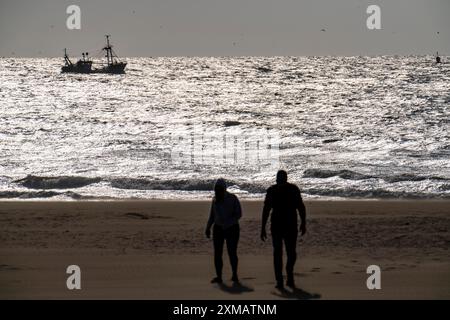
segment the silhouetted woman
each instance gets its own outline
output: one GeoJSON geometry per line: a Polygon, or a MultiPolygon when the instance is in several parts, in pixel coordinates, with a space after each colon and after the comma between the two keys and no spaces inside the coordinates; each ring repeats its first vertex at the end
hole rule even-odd
{"type": "Polygon", "coordinates": [[[214,261],[216,272],[216,277],[211,280],[211,283],[222,283],[222,273],[223,263],[222,259],[224,242],[226,241],[228,253],[233,274],[231,280],[234,282],[239,282],[237,273],[238,261],[237,250],[240,232],[239,221],[242,215],[240,203],[237,197],[226,190],[226,183],[224,179],[218,179],[214,186],[215,195],[212,201],[209,217],[206,228],[206,236],[210,239],[211,227],[213,227],[214,261]]]}

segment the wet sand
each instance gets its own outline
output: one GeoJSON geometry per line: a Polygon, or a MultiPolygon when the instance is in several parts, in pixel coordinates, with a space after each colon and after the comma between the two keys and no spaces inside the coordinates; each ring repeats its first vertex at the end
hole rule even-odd
{"type": "Polygon", "coordinates": [[[308,233],[298,241],[298,257],[295,272],[298,289],[281,292],[274,289],[274,281],[270,240],[264,243],[259,240],[261,201],[243,201],[243,217],[241,221],[241,239],[239,245],[241,286],[233,286],[229,280],[230,274],[226,253],[223,286],[213,285],[208,282],[214,275],[211,241],[203,235],[209,208],[209,201],[139,201],[104,201],[30,202],[6,201],[0,203],[0,299],[60,299],[319,299],[450,299],[450,201],[307,201],[308,233]],[[66,287],[66,267],[73,264],[81,267],[81,290],[70,291],[66,287]],[[368,290],[366,286],[366,267],[373,264],[381,267],[381,290],[368,290]]]}

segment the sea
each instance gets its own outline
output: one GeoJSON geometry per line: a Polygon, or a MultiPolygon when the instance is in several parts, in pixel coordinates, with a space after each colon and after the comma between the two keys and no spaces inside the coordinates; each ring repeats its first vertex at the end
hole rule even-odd
{"type": "Polygon", "coordinates": [[[60,72],[63,62],[62,58],[0,58],[0,199],[9,200],[207,199],[211,197],[215,179],[226,178],[228,189],[243,198],[262,199],[267,188],[274,183],[277,169],[287,170],[289,181],[298,184],[305,199],[450,199],[450,60],[435,65],[433,56],[313,57],[167,57],[127,58],[126,73],[121,75],[99,74],[64,74],[60,72]]]}

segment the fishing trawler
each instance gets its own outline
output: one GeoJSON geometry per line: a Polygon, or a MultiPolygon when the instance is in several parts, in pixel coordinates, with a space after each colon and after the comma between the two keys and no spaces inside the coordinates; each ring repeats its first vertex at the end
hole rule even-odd
{"type": "Polygon", "coordinates": [[[128,63],[120,61],[118,57],[113,50],[109,40],[110,35],[106,35],[106,45],[101,51],[106,53],[106,65],[104,62],[96,63],[89,59],[89,53],[82,53],[82,59],[78,60],[76,63],[72,63],[67,53],[67,49],[64,49],[64,56],[65,64],[60,71],[63,73],[99,73],[122,74],[126,72],[124,70],[127,64],[128,63]]]}

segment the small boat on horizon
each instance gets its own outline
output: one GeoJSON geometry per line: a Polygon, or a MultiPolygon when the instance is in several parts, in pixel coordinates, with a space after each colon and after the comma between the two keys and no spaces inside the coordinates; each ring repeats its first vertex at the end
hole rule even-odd
{"type": "Polygon", "coordinates": [[[110,35],[106,35],[106,46],[101,50],[106,52],[105,58],[107,59],[106,64],[101,62],[99,63],[95,63],[89,59],[89,53],[82,53],[82,59],[78,60],[76,63],[72,63],[67,53],[67,49],[64,49],[64,56],[65,64],[60,71],[63,73],[100,73],[119,74],[123,74],[127,63],[120,61],[118,57],[112,49],[109,40],[110,35]],[[93,64],[99,66],[93,68],[93,64]]]}

